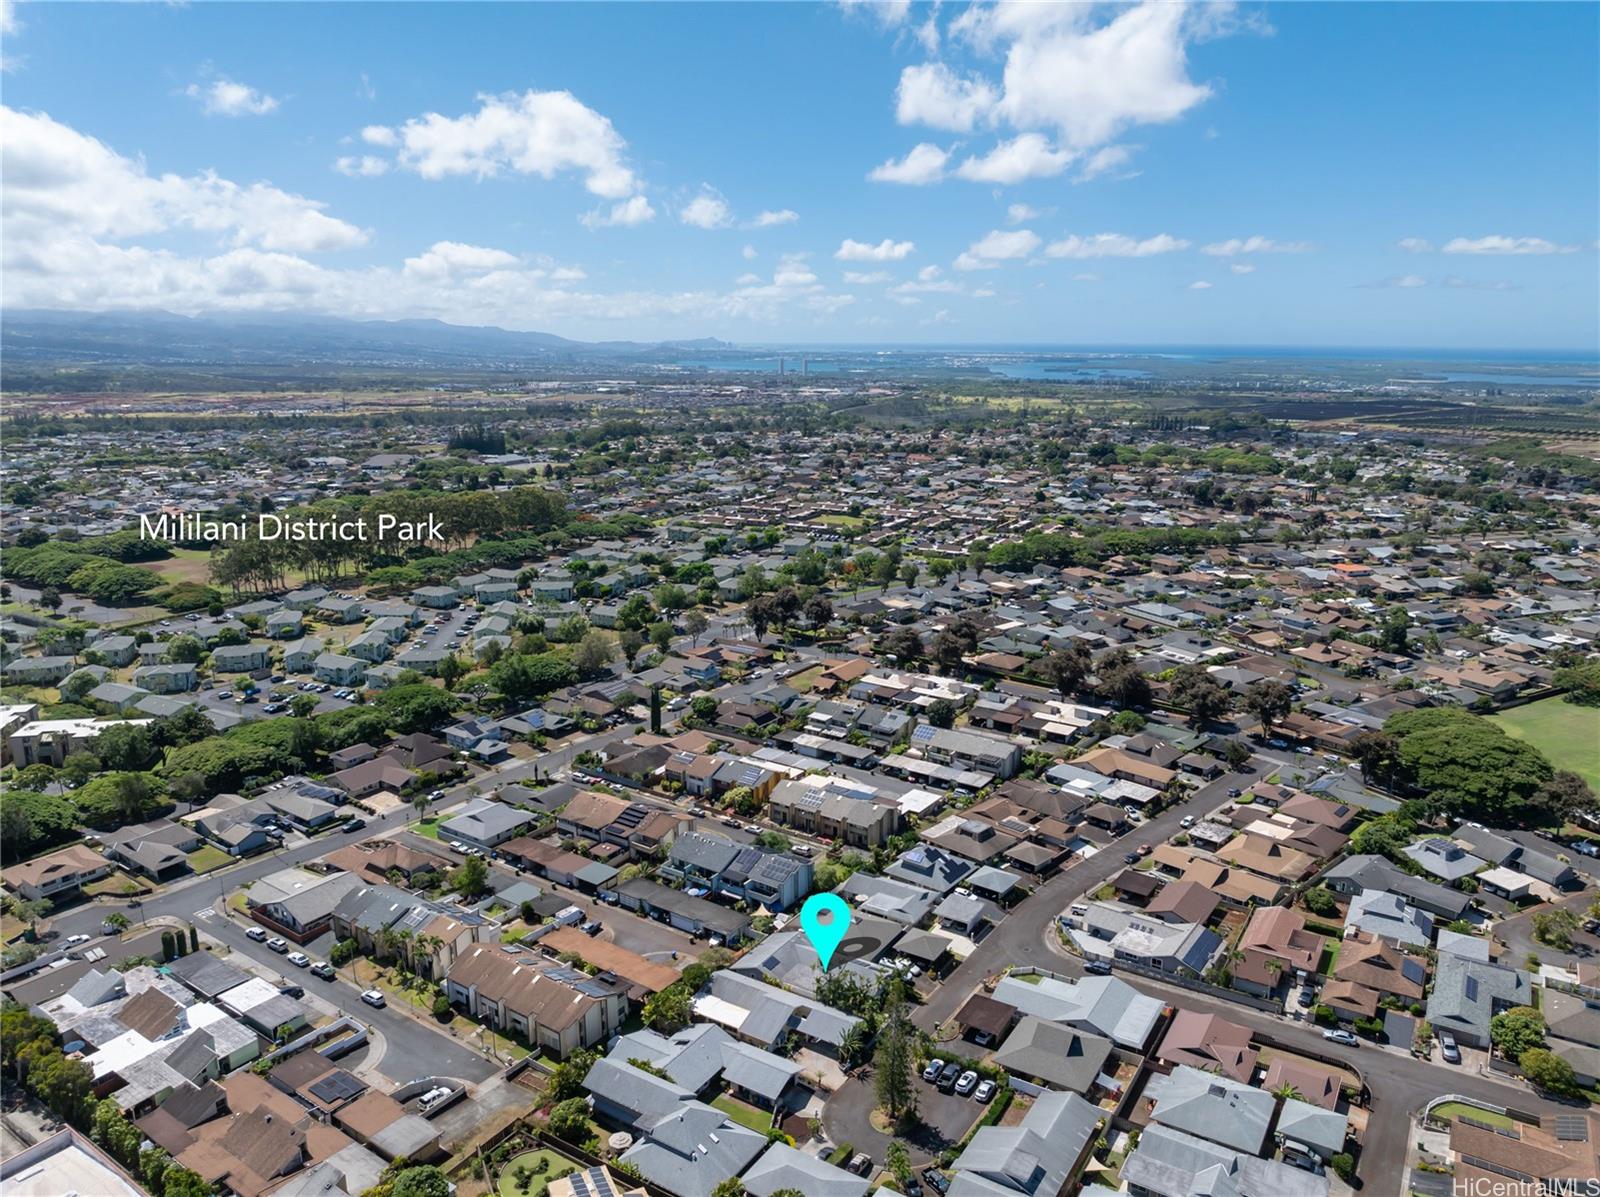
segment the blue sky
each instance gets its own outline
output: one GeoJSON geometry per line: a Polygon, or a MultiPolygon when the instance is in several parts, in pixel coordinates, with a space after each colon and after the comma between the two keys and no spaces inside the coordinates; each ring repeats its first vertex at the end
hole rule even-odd
{"type": "Polygon", "coordinates": [[[737,341],[1325,344],[1595,349],[1599,320],[1596,241],[1600,234],[1600,6],[1581,4],[1000,5],[924,4],[21,4],[3,7],[5,306],[320,311],[359,318],[433,317],[593,338],[718,336],[737,341]]]}

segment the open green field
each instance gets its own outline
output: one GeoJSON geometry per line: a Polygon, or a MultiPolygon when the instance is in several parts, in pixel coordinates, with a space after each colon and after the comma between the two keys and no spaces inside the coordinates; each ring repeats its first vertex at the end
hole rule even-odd
{"type": "Polygon", "coordinates": [[[1552,697],[1489,716],[1509,734],[1528,742],[1541,751],[1557,768],[1569,770],[1584,778],[1593,789],[1600,790],[1600,708],[1567,703],[1562,697],[1552,697]]]}

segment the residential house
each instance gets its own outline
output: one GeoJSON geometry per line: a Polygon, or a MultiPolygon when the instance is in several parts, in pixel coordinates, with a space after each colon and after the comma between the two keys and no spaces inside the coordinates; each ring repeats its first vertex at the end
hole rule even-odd
{"type": "Polygon", "coordinates": [[[627,1014],[628,1002],[620,987],[565,965],[554,965],[513,945],[473,944],[457,957],[446,974],[445,992],[451,1003],[499,1030],[512,1032],[528,1043],[563,1058],[577,1050],[603,1043],[619,1030],[627,1014]]]}
{"type": "Polygon", "coordinates": [[[4,872],[5,885],[27,900],[58,899],[110,874],[114,866],[103,855],[82,844],[75,844],[31,860],[8,866],[4,872]]]}

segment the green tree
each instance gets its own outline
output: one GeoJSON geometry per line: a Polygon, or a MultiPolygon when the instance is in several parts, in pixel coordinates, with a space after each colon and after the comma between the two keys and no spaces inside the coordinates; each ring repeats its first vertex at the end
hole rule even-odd
{"type": "Polygon", "coordinates": [[[893,1173],[903,1190],[910,1180],[912,1175],[909,1153],[902,1140],[895,1138],[890,1141],[886,1156],[887,1167],[893,1173]]]}
{"type": "Polygon", "coordinates": [[[574,649],[572,656],[573,666],[581,676],[595,676],[614,660],[617,654],[616,646],[604,632],[594,630],[585,634],[574,649]]]}
{"type": "Polygon", "coordinates": [[[1537,1010],[1531,1007],[1522,1006],[1510,1009],[1494,1015],[1490,1022],[1490,1037],[1493,1044],[1507,1059],[1517,1063],[1525,1051],[1542,1046],[1545,1035],[1545,1022],[1537,1010]]]}
{"type": "Polygon", "coordinates": [[[1542,1047],[1531,1047],[1523,1051],[1519,1061],[1519,1066],[1525,1078],[1537,1088],[1563,1096],[1577,1096],[1580,1091],[1574,1069],[1565,1059],[1542,1047]]]}
{"type": "MultiPolygon", "coordinates": [[[[431,731],[441,726],[454,715],[458,702],[448,691],[420,682],[395,686],[383,692],[373,705],[386,716],[394,730],[403,734],[431,731]]],[[[506,663],[503,661],[494,668],[498,669],[506,663]]]]}
{"type": "Polygon", "coordinates": [[[1554,684],[1566,690],[1566,701],[1581,705],[1600,706],[1600,660],[1584,662],[1557,670],[1554,674],[1554,684]]]}
{"type": "Polygon", "coordinates": [[[557,1103],[552,1109],[548,1121],[549,1131],[559,1138],[582,1145],[589,1135],[589,1109],[584,1097],[573,1097],[557,1103]]]}
{"type": "Polygon", "coordinates": [[[1246,691],[1244,704],[1247,711],[1259,720],[1264,735],[1270,735],[1274,726],[1279,723],[1291,712],[1293,693],[1287,685],[1274,680],[1265,680],[1252,686],[1246,691]]]}
{"type": "Polygon", "coordinates": [[[642,1019],[646,1026],[660,1032],[670,1034],[688,1025],[692,1014],[692,993],[687,984],[679,980],[647,998],[642,1008],[642,1019]]]}
{"type": "Polygon", "coordinates": [[[428,1165],[407,1168],[398,1172],[394,1180],[393,1197],[450,1197],[451,1187],[443,1172],[437,1166],[428,1165]]]}
{"type": "Polygon", "coordinates": [[[916,1110],[917,1096],[913,1081],[915,1050],[915,1029],[908,1018],[902,981],[896,976],[891,978],[885,998],[883,1017],[874,1058],[874,1086],[878,1103],[895,1122],[916,1110]]]}
{"type": "Polygon", "coordinates": [[[451,873],[450,884],[453,891],[465,898],[475,898],[487,892],[489,888],[489,878],[488,869],[482,857],[468,857],[451,873]]]}
{"type": "Polygon", "coordinates": [[[574,1097],[581,1097],[584,1092],[583,1081],[601,1053],[591,1049],[579,1049],[552,1068],[547,1086],[548,1097],[555,1103],[574,1097]]]}
{"type": "Polygon", "coordinates": [[[213,1189],[200,1175],[186,1167],[175,1165],[166,1169],[163,1178],[163,1197],[212,1197],[213,1189]]]}
{"type": "Polygon", "coordinates": [[[1573,944],[1573,936],[1580,924],[1577,914],[1569,909],[1558,908],[1534,914],[1531,919],[1535,940],[1562,951],[1571,951],[1573,944]]]}
{"type": "Polygon", "coordinates": [[[1169,695],[1172,702],[1189,713],[1198,727],[1205,727],[1221,718],[1230,709],[1231,697],[1226,690],[1212,678],[1204,665],[1196,663],[1178,668],[1169,685],[1169,695]]]}
{"type": "Polygon", "coordinates": [[[1080,640],[1074,639],[1065,646],[1049,654],[1040,665],[1039,672],[1063,697],[1070,696],[1082,687],[1089,674],[1092,663],[1087,646],[1080,640]]]}

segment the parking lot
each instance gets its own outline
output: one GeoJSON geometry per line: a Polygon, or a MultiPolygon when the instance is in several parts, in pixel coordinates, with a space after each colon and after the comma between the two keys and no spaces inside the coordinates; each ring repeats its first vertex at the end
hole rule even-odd
{"type": "MultiPolygon", "coordinates": [[[[918,1106],[918,1128],[909,1136],[900,1138],[906,1145],[913,1165],[919,1167],[962,1139],[988,1106],[972,1098],[941,1092],[934,1084],[921,1080],[920,1068],[914,1083],[918,1106]]],[[[830,1140],[836,1144],[850,1143],[856,1151],[868,1154],[880,1165],[885,1164],[890,1137],[871,1126],[870,1116],[877,1102],[870,1074],[851,1079],[829,1099],[823,1113],[824,1128],[830,1140]]]]}

